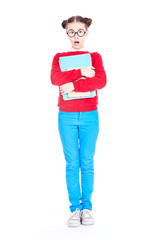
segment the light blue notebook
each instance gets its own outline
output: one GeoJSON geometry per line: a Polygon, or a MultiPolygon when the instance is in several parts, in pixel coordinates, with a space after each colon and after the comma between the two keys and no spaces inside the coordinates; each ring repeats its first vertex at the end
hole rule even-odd
{"type": "MultiPolygon", "coordinates": [[[[70,69],[74,69],[83,67],[92,66],[91,55],[88,53],[84,54],[82,54],[69,56],[59,57],[60,63],[60,67],[62,72],[66,71],[70,69]]],[[[95,91],[90,91],[90,96],[73,97],[69,97],[68,94],[69,93],[63,94],[63,99],[66,100],[78,99],[85,98],[90,98],[95,96],[95,91]]]]}

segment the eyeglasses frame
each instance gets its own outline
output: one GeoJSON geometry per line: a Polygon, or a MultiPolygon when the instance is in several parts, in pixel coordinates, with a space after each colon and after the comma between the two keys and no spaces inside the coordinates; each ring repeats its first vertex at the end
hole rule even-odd
{"type": "Polygon", "coordinates": [[[67,33],[67,35],[71,38],[75,36],[76,34],[80,37],[82,37],[86,34],[86,30],[85,32],[84,29],[78,29],[78,31],[76,33],[73,29],[69,29],[69,31],[67,33]],[[84,35],[83,36],[79,36],[78,33],[79,30],[83,30],[84,32],[84,35]],[[70,30],[74,31],[74,36],[72,36],[72,37],[68,35],[69,32],[70,30]]]}

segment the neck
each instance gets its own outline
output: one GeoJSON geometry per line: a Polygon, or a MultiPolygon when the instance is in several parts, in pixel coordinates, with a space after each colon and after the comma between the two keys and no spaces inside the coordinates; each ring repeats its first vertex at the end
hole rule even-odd
{"type": "Polygon", "coordinates": [[[79,51],[84,50],[84,47],[78,49],[71,47],[71,50],[74,51],[79,51]]]}

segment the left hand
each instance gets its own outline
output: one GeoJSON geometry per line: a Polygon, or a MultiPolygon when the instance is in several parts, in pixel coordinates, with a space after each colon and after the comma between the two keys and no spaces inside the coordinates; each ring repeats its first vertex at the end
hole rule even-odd
{"type": "Polygon", "coordinates": [[[60,91],[62,95],[66,93],[69,93],[73,91],[74,90],[74,86],[72,82],[68,83],[67,83],[60,86],[60,91]]]}

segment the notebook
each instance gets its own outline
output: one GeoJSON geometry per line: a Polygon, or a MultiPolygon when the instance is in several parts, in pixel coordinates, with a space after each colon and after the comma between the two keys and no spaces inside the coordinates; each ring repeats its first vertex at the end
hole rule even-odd
{"type": "MultiPolygon", "coordinates": [[[[59,57],[59,59],[61,71],[68,71],[74,69],[78,69],[82,67],[92,66],[91,55],[88,53],[84,54],[82,54],[69,56],[59,57]]],[[[73,91],[70,93],[63,94],[63,99],[66,100],[78,99],[85,98],[91,98],[97,95],[95,91],[83,92],[77,92],[73,91]]],[[[84,80],[85,78],[83,77],[79,79],[76,80],[78,81],[83,78],[84,80]]]]}

